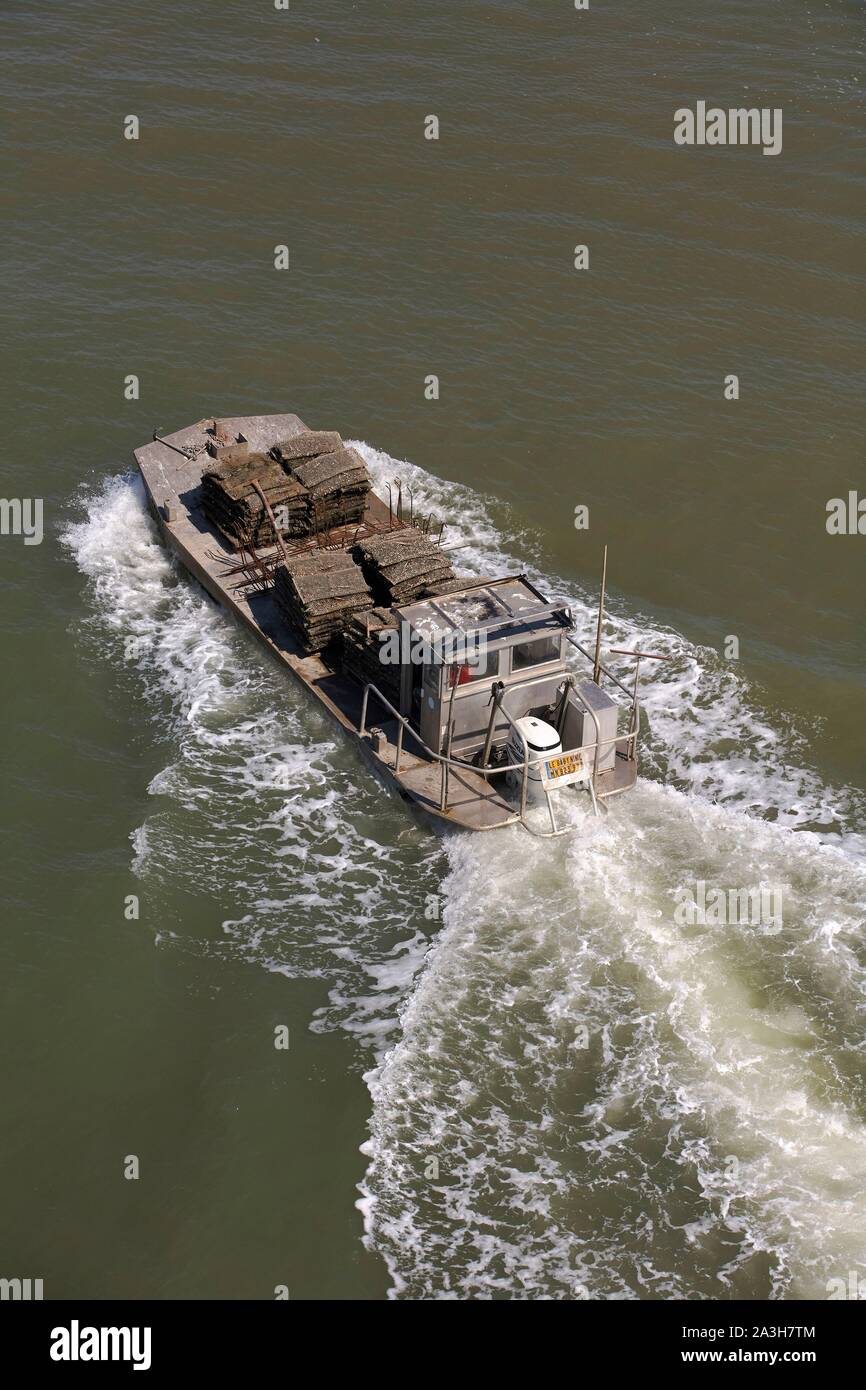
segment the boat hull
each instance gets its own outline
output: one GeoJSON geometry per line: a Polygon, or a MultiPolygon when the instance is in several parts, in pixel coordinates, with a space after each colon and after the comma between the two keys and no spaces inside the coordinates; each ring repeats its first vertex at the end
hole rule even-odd
{"type": "MultiPolygon", "coordinates": [[[[245,594],[242,576],[226,574],[236,556],[220,533],[205,519],[200,500],[201,475],[210,459],[206,452],[208,420],[158,439],[134,452],[143,481],[147,503],[165,544],[209,595],[247,628],[282,667],[304,686],[353,743],[381,782],[437,828],[454,827],[479,831],[494,829],[520,821],[514,806],[494,784],[467,768],[449,772],[447,808],[441,806],[441,769],[409,734],[405,739],[397,772],[397,722],[371,692],[365,733],[361,733],[363,690],[355,681],[334,669],[318,654],[306,655],[285,623],[269,593],[245,594]],[[186,457],[183,450],[197,450],[194,458],[186,457]]],[[[229,433],[244,435],[253,450],[263,450],[308,428],[296,414],[221,418],[229,433]]],[[[367,509],[372,523],[388,525],[388,506],[371,492],[367,509]]]]}

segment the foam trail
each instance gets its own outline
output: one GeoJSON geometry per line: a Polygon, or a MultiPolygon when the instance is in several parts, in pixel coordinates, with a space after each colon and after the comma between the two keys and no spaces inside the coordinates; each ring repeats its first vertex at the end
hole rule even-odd
{"type": "MultiPolygon", "coordinates": [[[[330,999],[315,1027],[346,1029],[378,1063],[368,1077],[374,1104],[363,1207],[368,1241],[389,1262],[396,1296],[466,1297],[800,1296],[863,1265],[863,1091],[862,798],[854,789],[827,789],[805,758],[805,745],[718,657],[614,602],[609,644],[629,646],[638,636],[675,659],[648,679],[644,771],[669,786],[646,782],[568,841],[538,842],[519,831],[436,841],[382,794],[319,713],[169,561],[146,514],[138,483],[123,477],[83,498],[85,514],[64,536],[94,594],[92,642],[150,709],[169,760],[150,786],[156,809],[132,835],[140,874],[238,905],[216,939],[190,941],[181,922],[167,924],[162,947],[224,953],[270,969],[326,980],[330,999]],[[672,911],[676,891],[697,878],[739,888],[770,881],[789,883],[782,932],[746,925],[716,929],[678,926],[672,911]],[[430,934],[421,906],[445,876],[444,926],[424,972],[430,934]],[[126,660],[128,637],[139,638],[139,654],[126,660]]],[[[484,499],[359,444],[375,476],[410,479],[418,505],[463,518],[458,568],[480,574],[522,568],[523,539],[496,531],[484,499]]],[[[592,600],[534,571],[541,588],[572,603],[580,635],[592,631],[592,600]]]]}
{"type": "Polygon", "coordinates": [[[864,1035],[863,872],[837,850],[645,783],[604,822],[587,821],[573,841],[538,842],[518,831],[452,842],[445,929],[404,1017],[402,1041],[369,1078],[375,1105],[363,1207],[370,1241],[388,1260],[397,1294],[412,1297],[821,1297],[828,1279],[864,1265],[866,1250],[864,1035]],[[734,886],[786,881],[782,931],[770,926],[683,927],[673,917],[677,891],[695,881],[696,866],[707,880],[734,886]]]}
{"type": "Polygon", "coordinates": [[[314,1027],[342,1027],[375,1050],[385,1048],[396,1027],[399,1006],[425,957],[432,925],[418,908],[439,886],[442,850],[383,793],[304,693],[260,654],[253,640],[174,566],[148,517],[139,480],[119,476],[81,497],[85,517],[67,527],[63,539],[90,583],[94,604],[91,638],[101,656],[148,702],[159,739],[167,741],[170,760],[149,785],[156,809],[131,835],[138,874],[214,900],[214,912],[228,913],[216,938],[191,940],[182,922],[167,921],[160,938],[163,947],[240,957],[280,973],[326,980],[329,1000],[314,1027]]]}
{"type": "MultiPolygon", "coordinates": [[[[866,1263],[866,1211],[858,1179],[864,1159],[863,1008],[864,991],[862,794],[825,786],[807,759],[806,739],[759,705],[753,690],[715,655],[615,603],[607,628],[610,647],[643,644],[673,659],[649,672],[643,699],[650,724],[643,769],[669,783],[666,789],[645,782],[601,823],[585,822],[570,842],[533,842],[521,831],[450,841],[445,929],[403,1019],[403,1040],[368,1078],[375,1107],[362,1207],[369,1241],[389,1261],[396,1297],[825,1297],[826,1282],[866,1263]],[[783,931],[747,923],[717,928],[682,927],[674,920],[675,895],[698,878],[732,889],[785,882],[783,931]]],[[[455,484],[444,484],[360,444],[374,476],[409,478],[419,505],[462,518],[460,568],[479,574],[523,567],[489,520],[483,500],[455,484]]],[[[531,570],[541,589],[572,604],[579,634],[592,632],[593,602],[531,570]]]]}

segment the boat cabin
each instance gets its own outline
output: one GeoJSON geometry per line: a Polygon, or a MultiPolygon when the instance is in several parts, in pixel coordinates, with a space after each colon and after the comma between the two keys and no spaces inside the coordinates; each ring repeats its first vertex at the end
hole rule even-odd
{"type": "MultiPolygon", "coordinates": [[[[444,752],[452,725],[452,755],[468,761],[485,745],[490,724],[494,682],[502,683],[501,704],[510,718],[498,711],[493,728],[493,745],[505,744],[513,721],[531,715],[550,720],[559,706],[564,715],[567,704],[565,646],[572,621],[570,609],[562,603],[550,603],[524,575],[496,580],[482,580],[451,592],[419,601],[396,610],[402,629],[401,711],[433,752],[444,752]]],[[[593,701],[613,710],[615,732],[616,705],[591,681],[593,701]]],[[[583,701],[577,701],[576,710],[581,723],[580,741],[591,742],[595,734],[582,738],[583,701]]]]}

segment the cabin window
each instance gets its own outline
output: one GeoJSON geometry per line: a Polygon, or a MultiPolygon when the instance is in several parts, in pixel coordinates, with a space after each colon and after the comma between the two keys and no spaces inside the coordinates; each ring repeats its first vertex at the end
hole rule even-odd
{"type": "Polygon", "coordinates": [[[456,683],[461,685],[485,679],[490,679],[498,675],[499,667],[499,651],[486,649],[482,652],[473,653],[468,661],[449,666],[448,683],[449,687],[456,683]]]}
{"type": "Polygon", "coordinates": [[[512,648],[511,667],[512,673],[534,666],[559,660],[561,652],[561,640],[559,636],[552,636],[516,644],[512,648]]]}

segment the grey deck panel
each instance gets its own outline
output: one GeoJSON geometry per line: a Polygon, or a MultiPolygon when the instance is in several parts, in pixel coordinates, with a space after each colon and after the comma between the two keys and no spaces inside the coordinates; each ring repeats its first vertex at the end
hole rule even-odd
{"type": "MultiPolygon", "coordinates": [[[[206,428],[214,416],[194,424],[135,450],[150,509],[168,546],[213,598],[233,613],[310,692],[353,739],[361,752],[385,783],[438,822],[481,831],[512,822],[515,810],[484,779],[469,770],[450,773],[449,806],[444,814],[439,809],[441,775],[438,764],[430,761],[411,737],[407,737],[400,773],[395,775],[397,724],[377,717],[377,703],[371,695],[368,725],[383,729],[386,739],[379,754],[373,752],[369,740],[359,735],[363,690],[355,681],[331,669],[319,655],[305,655],[282,618],[270,594],[245,595],[238,590],[238,579],[226,578],[213,553],[234,559],[234,552],[203,515],[198,498],[202,471],[210,460],[205,451],[191,461],[167,446],[199,446],[207,442],[206,428]],[[174,522],[167,522],[160,508],[167,499],[174,502],[178,513],[174,522]]],[[[296,414],[245,417],[216,417],[232,434],[243,433],[253,450],[265,452],[274,444],[308,429],[296,414]]],[[[371,515],[386,521],[389,508],[372,492],[367,503],[371,515]]]]}

